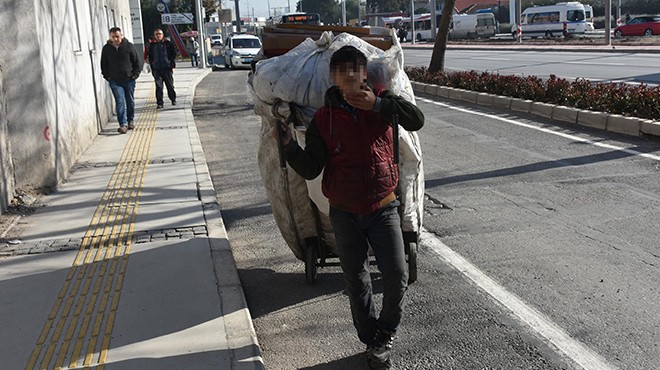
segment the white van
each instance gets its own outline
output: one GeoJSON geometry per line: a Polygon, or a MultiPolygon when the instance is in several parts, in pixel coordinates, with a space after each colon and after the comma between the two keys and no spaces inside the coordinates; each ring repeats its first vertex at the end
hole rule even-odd
{"type": "Polygon", "coordinates": [[[591,5],[583,4],[585,11],[586,31],[594,31],[595,27],[594,26],[594,19],[593,8],[591,5]]]}
{"type": "Polygon", "coordinates": [[[261,41],[257,36],[241,33],[233,33],[225,40],[223,48],[224,64],[226,68],[250,67],[253,59],[258,53],[262,46],[261,41]]]}
{"type": "Polygon", "coordinates": [[[495,36],[496,32],[496,25],[495,18],[493,13],[478,13],[476,14],[453,14],[451,24],[450,22],[449,38],[454,39],[467,38],[469,39],[474,38],[474,39],[483,37],[487,38],[495,36]]]}
{"type": "MultiPolygon", "coordinates": [[[[566,24],[567,35],[584,34],[586,30],[585,11],[584,5],[578,2],[562,2],[554,5],[546,6],[536,6],[525,9],[521,15],[522,37],[543,37],[550,38],[564,35],[564,24],[566,24]]],[[[516,25],[512,25],[512,34],[515,39],[516,36],[516,25]]]]}

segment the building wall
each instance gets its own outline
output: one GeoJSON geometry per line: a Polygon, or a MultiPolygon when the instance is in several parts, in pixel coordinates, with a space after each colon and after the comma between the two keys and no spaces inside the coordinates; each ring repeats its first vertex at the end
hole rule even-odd
{"type": "Polygon", "coordinates": [[[100,72],[100,52],[108,37],[108,29],[115,25],[121,27],[129,39],[132,35],[129,2],[124,0],[71,0],[63,1],[41,0],[0,0],[0,24],[12,26],[5,29],[0,40],[0,61],[1,79],[0,102],[4,102],[4,120],[0,120],[0,141],[3,145],[2,158],[2,205],[6,205],[18,189],[41,189],[55,186],[68,176],[69,170],[105,124],[112,113],[112,95],[100,72]]]}

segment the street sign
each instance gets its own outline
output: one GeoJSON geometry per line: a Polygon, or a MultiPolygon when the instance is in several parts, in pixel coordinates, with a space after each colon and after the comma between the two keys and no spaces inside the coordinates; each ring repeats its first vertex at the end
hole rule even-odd
{"type": "Polygon", "coordinates": [[[162,24],[190,24],[194,23],[193,20],[193,13],[170,13],[168,14],[161,14],[161,18],[162,24]]]}
{"type": "Polygon", "coordinates": [[[161,14],[164,10],[165,12],[165,5],[162,3],[158,3],[156,6],[157,11],[161,12],[161,14]]]}

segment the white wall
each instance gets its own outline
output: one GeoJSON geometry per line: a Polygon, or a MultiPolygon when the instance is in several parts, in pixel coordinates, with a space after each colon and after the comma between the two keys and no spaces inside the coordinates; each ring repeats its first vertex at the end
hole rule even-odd
{"type": "Polygon", "coordinates": [[[129,39],[132,35],[129,2],[124,0],[69,0],[65,1],[37,0],[32,1],[0,0],[0,24],[9,25],[14,32],[5,32],[0,40],[0,68],[2,81],[0,93],[0,108],[4,101],[5,121],[0,121],[0,142],[8,153],[1,152],[5,170],[0,172],[1,184],[10,184],[1,190],[2,204],[12,197],[16,189],[37,189],[55,186],[68,176],[70,168],[99,132],[112,113],[112,95],[100,73],[100,52],[108,37],[109,28],[116,25],[122,28],[129,39]],[[3,125],[7,126],[3,137],[3,125]]]}

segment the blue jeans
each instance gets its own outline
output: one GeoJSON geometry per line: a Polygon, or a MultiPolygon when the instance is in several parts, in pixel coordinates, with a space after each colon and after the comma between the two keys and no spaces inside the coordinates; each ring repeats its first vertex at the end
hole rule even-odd
{"type": "Polygon", "coordinates": [[[198,55],[197,53],[193,53],[189,56],[191,56],[191,61],[192,67],[195,67],[199,65],[198,59],[198,55]]]}
{"type": "Polygon", "coordinates": [[[128,121],[134,121],[134,98],[135,80],[132,79],[122,83],[111,80],[109,82],[116,104],[116,108],[117,118],[120,126],[126,126],[128,121]]]}
{"type": "Polygon", "coordinates": [[[407,288],[408,275],[400,219],[398,212],[399,201],[395,200],[381,209],[369,215],[357,215],[331,207],[329,216],[333,227],[341,266],[349,298],[354,325],[357,330],[360,341],[368,345],[372,342],[377,328],[394,333],[398,330],[403,313],[405,292],[407,288]],[[380,316],[376,317],[371,277],[369,271],[369,261],[368,250],[370,245],[372,248],[383,283],[383,302],[380,316]]]}

